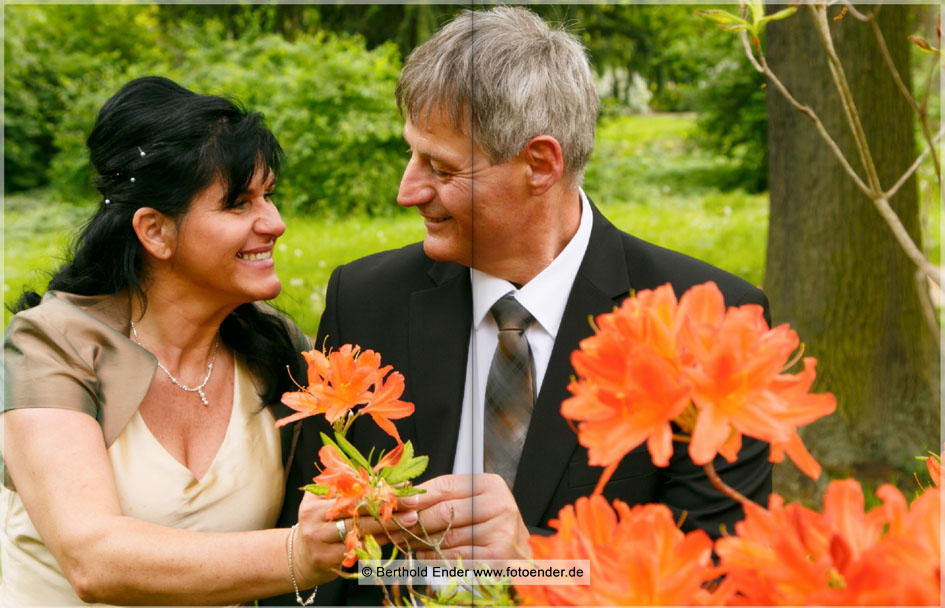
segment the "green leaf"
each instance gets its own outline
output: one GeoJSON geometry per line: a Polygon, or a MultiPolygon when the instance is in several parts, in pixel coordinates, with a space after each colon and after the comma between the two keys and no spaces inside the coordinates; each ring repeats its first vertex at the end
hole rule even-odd
{"type": "Polygon", "coordinates": [[[356,463],[368,471],[370,471],[371,467],[368,461],[353,444],[350,443],[344,436],[335,432],[335,438],[338,444],[345,453],[356,463]]]}
{"type": "Polygon", "coordinates": [[[352,469],[356,470],[358,468],[337,444],[324,433],[322,432],[320,435],[324,445],[334,448],[338,454],[352,469]]]}
{"type": "Polygon", "coordinates": [[[380,561],[382,558],[382,551],[374,536],[371,534],[365,534],[363,537],[363,548],[367,556],[367,560],[375,560],[380,561]]]}
{"type": "Polygon", "coordinates": [[[756,27],[760,22],[760,21],[764,16],[764,11],[763,4],[761,0],[751,0],[747,3],[752,15],[752,22],[756,27]]]}
{"type": "Polygon", "coordinates": [[[745,30],[750,30],[750,27],[747,23],[745,24],[720,25],[719,26],[721,29],[732,32],[737,32],[745,30]]]}
{"type": "Polygon", "coordinates": [[[927,54],[937,54],[939,50],[932,46],[924,39],[918,36],[911,35],[907,38],[914,43],[917,48],[921,51],[927,54]]]}
{"type": "Polygon", "coordinates": [[[414,450],[411,441],[408,440],[404,445],[400,460],[398,462],[396,466],[382,468],[380,472],[381,477],[391,483],[398,483],[389,481],[392,476],[399,476],[400,472],[405,469],[413,458],[414,450]]]}
{"type": "Polygon", "coordinates": [[[791,16],[796,12],[797,8],[796,6],[792,6],[772,14],[766,16],[759,20],[757,25],[762,25],[770,21],[782,20],[787,18],[791,16]]]}
{"type": "Polygon", "coordinates": [[[748,25],[747,21],[726,11],[718,9],[711,9],[709,10],[697,10],[693,12],[698,16],[711,21],[722,24],[727,24],[740,23],[746,26],[748,25]]]}
{"type": "Polygon", "coordinates": [[[301,488],[305,491],[319,496],[323,496],[327,495],[329,488],[328,486],[319,484],[309,484],[301,488]]]}
{"type": "Polygon", "coordinates": [[[394,485],[415,478],[424,472],[428,465],[429,457],[425,455],[408,460],[404,457],[400,463],[387,478],[389,484],[394,485]]]}
{"type": "Polygon", "coordinates": [[[422,489],[409,485],[395,488],[394,487],[395,495],[399,497],[412,496],[426,493],[426,489],[422,489]]]}

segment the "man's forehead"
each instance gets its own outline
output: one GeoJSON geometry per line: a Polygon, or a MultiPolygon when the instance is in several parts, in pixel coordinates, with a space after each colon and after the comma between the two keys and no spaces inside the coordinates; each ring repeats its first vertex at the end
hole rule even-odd
{"type": "Polygon", "coordinates": [[[407,112],[406,121],[413,125],[415,129],[422,131],[429,131],[439,129],[452,132],[451,134],[468,137],[469,133],[466,123],[468,113],[464,108],[453,111],[446,109],[442,103],[438,103],[415,109],[407,112]]]}
{"type": "Polygon", "coordinates": [[[420,146],[425,142],[436,144],[445,144],[459,142],[470,142],[470,136],[455,127],[442,116],[427,115],[429,116],[418,118],[416,123],[408,116],[405,121],[403,129],[403,137],[413,146],[420,146]]]}

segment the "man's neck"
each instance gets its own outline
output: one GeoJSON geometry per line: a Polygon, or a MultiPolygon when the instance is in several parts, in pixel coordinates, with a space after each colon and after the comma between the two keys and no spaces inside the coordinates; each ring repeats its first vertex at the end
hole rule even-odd
{"type": "Polygon", "coordinates": [[[523,286],[549,266],[568,244],[577,231],[581,220],[581,205],[580,192],[577,188],[551,193],[543,204],[544,208],[550,210],[535,222],[531,230],[531,239],[522,239],[522,250],[520,255],[512,256],[498,263],[494,269],[481,269],[491,275],[502,278],[519,287],[523,286]]]}

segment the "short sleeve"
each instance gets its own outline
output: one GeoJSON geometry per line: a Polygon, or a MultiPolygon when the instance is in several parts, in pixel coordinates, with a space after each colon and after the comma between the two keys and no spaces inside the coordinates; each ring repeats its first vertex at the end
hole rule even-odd
{"type": "Polygon", "coordinates": [[[42,407],[59,408],[83,412],[97,419],[99,415],[99,381],[90,362],[84,360],[70,340],[41,314],[26,314],[20,313],[13,318],[4,336],[4,399],[3,410],[42,407]]]}

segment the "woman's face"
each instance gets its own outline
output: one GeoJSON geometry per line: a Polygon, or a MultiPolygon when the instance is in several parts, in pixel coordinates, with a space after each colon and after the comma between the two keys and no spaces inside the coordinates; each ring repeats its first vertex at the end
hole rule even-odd
{"type": "Polygon", "coordinates": [[[281,292],[281,284],[275,270],[273,256],[275,241],[285,232],[285,226],[277,209],[270,198],[274,184],[274,176],[268,171],[258,170],[249,186],[230,207],[224,199],[226,191],[219,179],[196,195],[189,210],[179,224],[177,246],[173,256],[172,276],[183,282],[182,286],[187,293],[204,296],[222,305],[235,305],[274,298],[281,292]]]}

